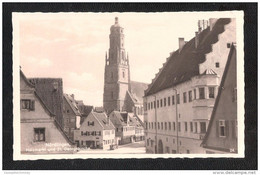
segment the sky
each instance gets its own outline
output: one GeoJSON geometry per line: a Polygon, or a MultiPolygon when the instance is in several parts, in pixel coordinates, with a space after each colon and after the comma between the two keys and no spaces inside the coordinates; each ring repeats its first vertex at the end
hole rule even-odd
{"type": "Polygon", "coordinates": [[[19,21],[19,50],[20,66],[26,77],[38,77],[63,78],[63,92],[69,94],[74,94],[76,100],[83,100],[86,105],[102,106],[103,102],[104,77],[105,55],[109,48],[109,41],[110,27],[115,23],[115,17],[119,17],[119,24],[124,28],[125,40],[125,49],[129,56],[131,76],[131,80],[148,83],[149,84],[166,60],[170,53],[178,49],[178,38],[183,37],[187,41],[193,38],[198,28],[197,24],[199,19],[204,19],[208,20],[211,17],[216,17],[216,14],[206,13],[106,13],[27,13],[20,16],[19,21]]]}

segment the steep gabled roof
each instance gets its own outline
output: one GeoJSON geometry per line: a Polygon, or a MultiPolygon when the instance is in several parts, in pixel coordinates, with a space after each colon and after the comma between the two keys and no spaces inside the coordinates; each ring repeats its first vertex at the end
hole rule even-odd
{"type": "Polygon", "coordinates": [[[103,113],[91,112],[96,119],[97,119],[104,129],[104,130],[108,130],[115,129],[114,125],[113,124],[110,120],[105,113],[103,113]]]}
{"type": "Polygon", "coordinates": [[[210,27],[204,30],[198,35],[199,39],[199,45],[195,48],[195,38],[192,39],[184,45],[181,51],[177,50],[168,58],[166,63],[154,79],[152,83],[148,87],[148,88],[145,92],[145,96],[153,94],[165,89],[169,88],[186,81],[195,76],[199,74],[199,65],[205,61],[205,54],[209,53],[212,49],[212,45],[218,41],[218,35],[224,32],[224,26],[232,21],[228,18],[221,18],[217,20],[217,21],[210,32],[210,27]]]}
{"type": "Polygon", "coordinates": [[[148,84],[134,81],[132,81],[130,82],[131,90],[129,93],[130,97],[134,100],[134,103],[143,103],[144,90],[145,92],[146,88],[147,90],[148,84]]]}
{"type": "Polygon", "coordinates": [[[122,126],[126,126],[127,124],[127,118],[126,117],[127,113],[125,112],[114,111],[112,112],[115,116],[115,118],[112,118],[114,119],[112,121],[117,124],[121,125],[122,126]],[[115,120],[117,121],[113,121],[114,120],[115,120]]]}
{"type": "MultiPolygon", "coordinates": [[[[213,125],[215,120],[214,120],[216,116],[216,112],[218,108],[219,103],[222,93],[223,89],[221,88],[219,88],[219,90],[215,103],[211,116],[207,131],[205,135],[202,143],[200,144],[204,147],[206,147],[206,145],[205,145],[208,139],[212,126],[213,125]]],[[[224,87],[225,85],[225,81],[227,77],[228,72],[230,68],[231,61],[232,59],[236,59],[236,49],[234,45],[232,43],[228,58],[225,69],[223,75],[220,85],[220,87],[224,87]]],[[[234,81],[236,81],[235,79],[234,81]]]]}
{"type": "Polygon", "coordinates": [[[64,94],[64,98],[71,108],[75,115],[80,116],[81,114],[77,106],[76,100],[71,96],[67,94],[64,94]]]}

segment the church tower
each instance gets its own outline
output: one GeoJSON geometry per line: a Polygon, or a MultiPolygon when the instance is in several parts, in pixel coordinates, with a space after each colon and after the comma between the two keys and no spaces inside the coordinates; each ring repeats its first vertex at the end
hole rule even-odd
{"type": "Polygon", "coordinates": [[[109,38],[110,42],[109,52],[105,57],[105,67],[104,84],[103,105],[104,109],[108,114],[114,110],[120,111],[124,111],[124,104],[127,91],[130,90],[130,75],[128,55],[125,51],[124,44],[124,29],[120,26],[118,22],[118,18],[116,16],[115,20],[115,24],[111,26],[109,38]]]}

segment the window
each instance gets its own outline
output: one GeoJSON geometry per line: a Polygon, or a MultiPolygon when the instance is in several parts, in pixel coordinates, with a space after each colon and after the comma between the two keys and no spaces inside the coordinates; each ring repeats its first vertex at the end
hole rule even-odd
{"type": "Polygon", "coordinates": [[[187,154],[190,154],[190,150],[187,150],[187,154]]]}
{"type": "Polygon", "coordinates": [[[173,139],[173,144],[175,144],[175,139],[173,139]]]}
{"type": "Polygon", "coordinates": [[[177,94],[177,104],[180,104],[180,94],[177,94]]]}
{"type": "Polygon", "coordinates": [[[219,136],[221,137],[225,137],[226,135],[226,133],[225,128],[226,130],[225,120],[219,120],[219,136]]]}
{"type": "Polygon", "coordinates": [[[111,99],[115,98],[113,96],[113,92],[111,92],[111,99]]]}
{"type": "Polygon", "coordinates": [[[166,106],[166,98],[164,98],[164,106],[166,106]]]}
{"type": "Polygon", "coordinates": [[[178,130],[180,133],[181,129],[181,124],[182,123],[178,122],[178,130]]]}
{"type": "Polygon", "coordinates": [[[199,99],[205,99],[205,92],[204,88],[199,88],[199,99]]]}
{"type": "Polygon", "coordinates": [[[219,68],[220,66],[219,62],[216,62],[215,64],[216,68],[219,68]]]}
{"type": "Polygon", "coordinates": [[[197,122],[193,123],[195,124],[195,133],[197,133],[197,122]]]}
{"type": "Polygon", "coordinates": [[[166,153],[170,153],[170,151],[169,147],[166,147],[166,153]]]}
{"type": "Polygon", "coordinates": [[[34,111],[35,109],[35,101],[34,100],[24,99],[22,100],[21,101],[21,109],[26,109],[34,111]]]}
{"type": "Polygon", "coordinates": [[[158,121],[158,129],[160,129],[160,123],[158,121]]]}
{"type": "MultiPolygon", "coordinates": [[[[146,121],[146,129],[148,129],[148,123],[146,121]]],[[[117,130],[118,132],[118,127],[117,130]]]]}
{"type": "Polygon", "coordinates": [[[165,122],[165,130],[167,130],[167,122],[165,122]]]}
{"type": "Polygon", "coordinates": [[[84,134],[82,130],[81,132],[81,136],[85,135],[84,134]]]}
{"type": "Polygon", "coordinates": [[[186,92],[184,92],[183,95],[183,103],[186,103],[187,101],[186,96],[186,92]]]}
{"type": "Polygon", "coordinates": [[[153,121],[151,124],[152,130],[153,128],[153,121]]]}
{"type": "Polygon", "coordinates": [[[206,133],[206,122],[200,122],[200,125],[201,133],[206,133]]]}
{"type": "Polygon", "coordinates": [[[185,132],[187,132],[187,122],[185,122],[185,132]]]}
{"type": "Polygon", "coordinates": [[[214,87],[210,87],[208,88],[209,92],[209,98],[215,98],[215,94],[214,96],[215,93],[214,92],[215,88],[214,87]]]}
{"type": "Polygon", "coordinates": [[[154,127],[156,130],[156,126],[157,126],[155,121],[154,123],[154,127]]]}
{"type": "Polygon", "coordinates": [[[151,147],[153,147],[153,140],[149,140],[151,141],[151,147]]]}
{"type": "Polygon", "coordinates": [[[196,98],[196,89],[194,89],[194,101],[196,98]]]}
{"type": "Polygon", "coordinates": [[[154,108],[156,108],[156,101],[154,101],[154,108]]]}
{"type": "Polygon", "coordinates": [[[163,131],[163,122],[161,122],[161,128],[163,131]]]}
{"type": "Polygon", "coordinates": [[[162,98],[160,101],[160,107],[162,107],[162,98]]]}
{"type": "Polygon", "coordinates": [[[94,126],[94,121],[88,121],[88,126],[94,126]]]}
{"type": "Polygon", "coordinates": [[[125,78],[125,72],[124,71],[122,72],[123,78],[125,78]]]}
{"type": "Polygon", "coordinates": [[[148,103],[148,110],[150,110],[150,103],[148,103]]]}
{"type": "Polygon", "coordinates": [[[159,100],[157,100],[157,108],[159,108],[159,100]]]}
{"type": "Polygon", "coordinates": [[[176,104],[175,103],[175,99],[173,95],[172,97],[172,105],[176,104]]]}
{"type": "Polygon", "coordinates": [[[175,122],[173,122],[173,128],[174,132],[176,127],[175,126],[175,122]]]}
{"type": "Polygon", "coordinates": [[[188,92],[189,96],[189,102],[193,101],[192,100],[192,91],[190,91],[188,92]]]}
{"type": "Polygon", "coordinates": [[[153,109],[153,102],[151,102],[151,109],[153,109]]]}
{"type": "Polygon", "coordinates": [[[45,141],[45,128],[34,128],[34,141],[38,142],[45,141]]]}
{"type": "Polygon", "coordinates": [[[147,146],[149,146],[149,139],[147,139],[147,146]]]}
{"type": "Polygon", "coordinates": [[[176,150],[172,150],[172,153],[175,154],[178,152],[176,150]]]}
{"type": "Polygon", "coordinates": [[[237,102],[237,88],[234,88],[233,91],[232,102],[237,102]]]}
{"type": "Polygon", "coordinates": [[[190,131],[193,132],[193,124],[194,123],[190,122],[190,131]]]}
{"type": "Polygon", "coordinates": [[[171,129],[171,122],[168,122],[169,128],[170,131],[171,129]]]}
{"type": "Polygon", "coordinates": [[[151,128],[150,123],[149,121],[149,130],[151,128]]]}
{"type": "Polygon", "coordinates": [[[170,106],[171,100],[169,96],[168,99],[168,106],[170,106]]]}

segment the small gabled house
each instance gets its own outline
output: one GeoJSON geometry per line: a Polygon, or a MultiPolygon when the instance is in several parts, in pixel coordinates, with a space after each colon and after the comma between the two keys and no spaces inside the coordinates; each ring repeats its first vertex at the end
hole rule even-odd
{"type": "Polygon", "coordinates": [[[59,123],[56,119],[55,116],[40,97],[35,89],[35,86],[29,82],[21,70],[20,73],[20,111],[21,145],[21,154],[39,154],[62,153],[73,153],[73,149],[74,145],[69,139],[63,131],[59,123]]]}
{"type": "Polygon", "coordinates": [[[219,91],[209,124],[208,130],[202,143],[202,146],[206,149],[206,153],[237,153],[238,146],[237,141],[237,131],[238,133],[237,124],[237,79],[236,72],[237,74],[236,67],[236,48],[232,44],[226,67],[224,72],[219,91]]]}
{"type": "Polygon", "coordinates": [[[127,112],[125,112],[113,111],[109,116],[110,119],[113,123],[116,129],[116,135],[115,133],[116,139],[116,144],[120,145],[123,144],[131,143],[134,141],[135,133],[135,127],[131,121],[130,117],[127,112]]]}
{"type": "Polygon", "coordinates": [[[74,139],[78,147],[85,147],[95,149],[109,149],[110,145],[114,145],[115,143],[115,128],[113,124],[110,120],[105,113],[100,113],[94,112],[92,111],[85,120],[84,120],[79,129],[74,130],[74,139]]]}
{"type": "Polygon", "coordinates": [[[63,97],[63,113],[64,127],[64,131],[68,136],[71,140],[74,140],[74,131],[75,129],[80,127],[81,112],[80,111],[77,105],[77,103],[75,99],[73,93],[72,95],[64,94],[63,97]]]}
{"type": "Polygon", "coordinates": [[[137,115],[132,113],[128,113],[130,122],[130,126],[131,125],[135,127],[135,130],[134,141],[141,141],[145,139],[144,130],[144,124],[141,120],[137,115]]]}

